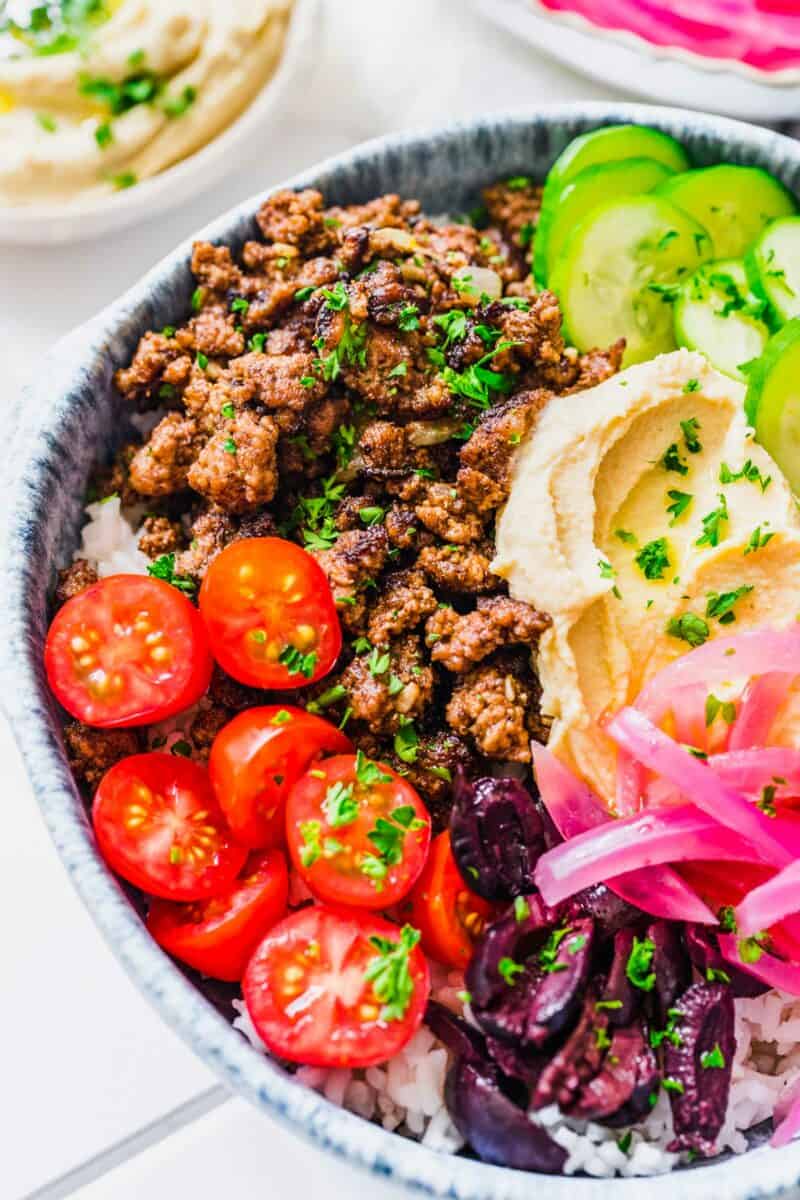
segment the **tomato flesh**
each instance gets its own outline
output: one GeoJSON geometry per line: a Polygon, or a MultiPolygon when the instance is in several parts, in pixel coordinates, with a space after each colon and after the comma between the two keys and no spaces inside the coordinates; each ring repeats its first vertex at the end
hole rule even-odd
{"type": "Polygon", "coordinates": [[[434,839],[426,865],[409,898],[408,912],[411,923],[420,930],[422,948],[434,959],[448,966],[462,970],[466,968],[471,958],[475,942],[497,910],[491,903],[471,891],[463,881],[452,853],[449,832],[445,830],[434,839]]]}
{"type": "Polygon", "coordinates": [[[292,860],[314,896],[329,903],[374,909],[386,909],[406,896],[423,869],[430,842],[430,818],[416,790],[394,771],[359,754],[335,756],[322,761],[306,772],[290,791],[286,809],[287,839],[292,860]]]}
{"type": "Polygon", "coordinates": [[[110,867],[129,882],[153,896],[192,902],[214,896],[230,886],[245,864],[248,851],[233,840],[204,769],[196,763],[180,756],[156,752],[123,758],[104,775],[94,797],[92,818],[99,849],[110,867]]]}
{"type": "Polygon", "coordinates": [[[251,854],[241,876],[222,892],[210,899],[187,904],[159,899],[152,900],[147,917],[147,928],[158,944],[170,954],[209,977],[232,982],[241,979],[254,950],[268,931],[287,914],[288,872],[284,855],[278,849],[251,854]]]}
{"type": "Polygon", "coordinates": [[[324,572],[312,556],[294,543],[276,537],[242,539],[226,547],[210,564],[201,587],[199,603],[216,661],[234,678],[252,686],[273,689],[299,688],[318,680],[330,670],[340,652],[342,636],[333,596],[324,572]]]}
{"type": "Polygon", "coordinates": [[[202,619],[188,599],[168,583],[145,576],[120,574],[106,577],[67,601],[52,620],[45,646],[45,666],[50,687],[63,707],[81,722],[96,727],[136,726],[164,719],[196,703],[208,688],[213,664],[202,619]]]}
{"type": "Polygon", "coordinates": [[[429,968],[418,946],[403,953],[401,928],[373,915],[314,905],[296,912],[272,929],[254,954],[243,979],[243,993],[250,1017],[269,1051],[284,1059],[312,1066],[362,1068],[382,1063],[400,1051],[421,1025],[430,990],[429,968]],[[382,992],[380,979],[366,978],[381,951],[370,939],[382,939],[396,947],[405,961],[406,988],[402,1002],[393,1013],[389,1007],[393,997],[382,992]]]}
{"type": "Polygon", "coordinates": [[[285,803],[290,789],[312,762],[324,753],[342,753],[353,749],[350,740],[332,724],[299,708],[275,705],[248,709],[236,716],[219,732],[212,746],[209,762],[209,771],[211,782],[234,836],[245,845],[255,848],[282,845],[285,841],[285,803]]]}

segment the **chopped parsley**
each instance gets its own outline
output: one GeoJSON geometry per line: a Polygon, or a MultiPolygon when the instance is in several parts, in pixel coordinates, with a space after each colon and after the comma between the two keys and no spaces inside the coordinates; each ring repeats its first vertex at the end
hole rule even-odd
{"type": "Polygon", "coordinates": [[[317,650],[304,653],[294,646],[288,644],[280,653],[278,660],[287,670],[290,675],[301,675],[305,678],[309,679],[313,676],[318,658],[317,650]]]}
{"type": "Polygon", "coordinates": [[[221,415],[227,419],[233,419],[236,415],[236,410],[234,405],[230,402],[227,402],[221,406],[221,415]]]}
{"type": "Polygon", "coordinates": [[[223,442],[223,448],[226,453],[233,455],[237,455],[237,445],[233,438],[228,437],[223,442]]]}
{"type": "Polygon", "coordinates": [[[773,783],[765,786],[762,790],[760,798],[757,803],[757,808],[768,817],[773,818],[777,817],[777,812],[774,801],[776,791],[776,787],[773,783]]]}
{"type": "Polygon", "coordinates": [[[338,828],[352,824],[359,816],[359,806],[353,795],[353,785],[337,782],[327,789],[326,794],[321,806],[329,825],[333,828],[338,828]]]}
{"type": "Polygon", "coordinates": [[[369,527],[379,524],[383,521],[386,511],[383,507],[376,506],[369,506],[359,509],[359,517],[364,524],[369,527]]]}
{"type": "Polygon", "coordinates": [[[731,933],[737,930],[734,907],[727,905],[721,907],[717,915],[720,926],[723,931],[731,933]]]}
{"type": "Polygon", "coordinates": [[[391,782],[392,776],[381,769],[377,763],[366,756],[363,751],[358,750],[356,754],[355,773],[358,783],[365,787],[371,787],[379,783],[386,783],[391,782]]]}
{"type": "Polygon", "coordinates": [[[500,958],[498,965],[498,972],[508,986],[513,986],[517,976],[524,973],[526,969],[524,965],[516,962],[510,957],[505,956],[500,958]]]}
{"type": "Polygon", "coordinates": [[[138,177],[133,171],[125,171],[110,177],[109,181],[116,190],[125,190],[136,185],[138,181],[138,177]]]}
{"type": "Polygon", "coordinates": [[[401,1020],[406,1014],[414,992],[414,984],[409,967],[409,958],[420,939],[420,932],[409,925],[403,925],[398,941],[372,936],[368,939],[379,954],[368,963],[365,975],[365,981],[372,984],[373,991],[382,1004],[381,1018],[385,1021],[401,1020]]]}
{"type": "Polygon", "coordinates": [[[315,290],[313,286],[307,286],[297,290],[294,294],[294,302],[301,303],[309,299],[315,290]]]}
{"type": "Polygon", "coordinates": [[[767,938],[767,934],[763,931],[746,938],[739,939],[737,946],[740,961],[747,964],[753,964],[759,961],[764,952],[762,944],[767,938]]]}
{"type": "Polygon", "coordinates": [[[636,544],[637,539],[632,532],[622,529],[617,529],[615,532],[615,537],[625,544],[636,544]]]}
{"type": "Polygon", "coordinates": [[[667,1024],[663,1030],[652,1030],[649,1035],[650,1045],[657,1050],[666,1040],[676,1047],[681,1047],[682,1040],[676,1026],[683,1019],[680,1010],[672,1008],[667,1011],[667,1024]]]}
{"type": "Polygon", "coordinates": [[[727,724],[732,724],[736,718],[736,705],[733,701],[723,702],[711,692],[706,699],[705,708],[705,721],[706,727],[709,727],[720,713],[727,724]]]}
{"type": "Polygon", "coordinates": [[[688,474],[688,465],[681,459],[677,443],[672,443],[665,452],[661,461],[664,468],[668,471],[673,471],[683,475],[688,474]]]}
{"type": "Polygon", "coordinates": [[[184,115],[196,100],[197,96],[197,89],[193,86],[187,85],[176,95],[164,97],[160,106],[162,110],[169,119],[176,119],[184,115]]]}
{"type": "Polygon", "coordinates": [[[515,918],[518,923],[524,922],[530,915],[530,905],[524,896],[517,896],[514,901],[514,912],[515,918]]]}
{"type": "Polygon", "coordinates": [[[397,322],[398,328],[401,332],[412,332],[418,329],[419,325],[419,307],[415,304],[405,304],[399,313],[397,322]]]}
{"type": "Polygon", "coordinates": [[[504,340],[497,343],[495,347],[460,373],[448,366],[444,366],[441,371],[441,378],[454,394],[464,397],[473,407],[484,410],[491,406],[493,392],[507,393],[511,391],[514,385],[513,377],[489,368],[486,364],[496,355],[514,345],[512,341],[504,340]]]}
{"type": "Polygon", "coordinates": [[[635,561],[647,580],[658,580],[663,579],[665,571],[669,569],[670,563],[666,538],[661,537],[650,542],[643,546],[636,556],[635,561]]]}
{"type": "Polygon", "coordinates": [[[667,496],[670,501],[666,509],[667,513],[671,516],[670,525],[674,525],[689,507],[693,499],[692,494],[686,493],[676,489],[671,489],[667,492],[667,496]]]}
{"type": "Polygon", "coordinates": [[[699,391],[700,385],[699,380],[696,378],[691,378],[684,384],[682,389],[683,393],[688,394],[699,391]]]}
{"type": "Polygon", "coordinates": [[[718,498],[720,503],[718,507],[712,510],[702,518],[703,534],[696,540],[695,545],[699,547],[705,545],[716,547],[724,534],[722,526],[728,523],[729,517],[726,499],[721,493],[718,498]]]}
{"type": "Polygon", "coordinates": [[[552,930],[547,940],[539,951],[538,958],[540,967],[544,973],[553,973],[567,969],[568,964],[558,959],[560,945],[572,930],[566,925],[552,930]]]}
{"type": "Polygon", "coordinates": [[[705,616],[717,620],[722,624],[729,624],[735,621],[734,605],[743,597],[753,591],[753,585],[743,585],[731,591],[719,594],[715,592],[708,593],[705,616]]]}
{"type": "Polygon", "coordinates": [[[96,127],[94,133],[94,137],[97,144],[101,150],[107,148],[114,140],[112,126],[110,122],[103,122],[96,127]]]}
{"type": "Polygon", "coordinates": [[[597,564],[600,571],[601,578],[609,580],[613,580],[616,576],[616,572],[612,565],[606,560],[600,559],[597,564]]]}
{"type": "Polygon", "coordinates": [[[763,494],[772,482],[772,476],[763,476],[758,466],[748,458],[739,471],[733,471],[728,464],[723,462],[720,468],[719,479],[721,484],[729,484],[742,480],[759,485],[763,494]]]}
{"type": "Polygon", "coordinates": [[[680,1080],[670,1077],[666,1077],[662,1079],[662,1086],[666,1091],[678,1094],[683,1095],[685,1091],[684,1085],[680,1080]]]}
{"type": "Polygon", "coordinates": [[[710,635],[709,626],[703,618],[689,612],[676,617],[671,618],[666,626],[668,635],[684,641],[693,647],[703,645],[710,635]]]}
{"type": "Polygon", "coordinates": [[[433,324],[443,332],[445,336],[440,348],[446,351],[454,342],[462,340],[468,332],[468,314],[462,309],[453,309],[433,317],[433,324]]]}
{"type": "Polygon", "coordinates": [[[176,574],[175,569],[175,553],[167,553],[159,556],[147,566],[147,574],[170,584],[182,592],[190,595],[196,591],[196,582],[189,577],[176,574]]]}
{"type": "Polygon", "coordinates": [[[655,985],[656,979],[655,972],[651,969],[655,950],[655,943],[648,938],[639,939],[635,934],[626,967],[626,976],[633,986],[644,991],[652,991],[655,985]]]}
{"type": "Polygon", "coordinates": [[[367,664],[371,675],[376,677],[386,673],[389,669],[391,662],[391,657],[389,652],[381,652],[377,647],[372,650],[367,661],[367,664]]]}
{"type": "Polygon", "coordinates": [[[714,1046],[712,1050],[701,1054],[700,1059],[700,1064],[703,1069],[723,1069],[726,1065],[726,1060],[724,1055],[718,1042],[714,1046]]]}
{"type": "Polygon", "coordinates": [[[322,856],[322,847],[320,839],[321,825],[316,819],[300,823],[300,834],[303,844],[300,853],[300,859],[302,866],[309,868],[322,856]]]}
{"type": "Polygon", "coordinates": [[[612,999],[610,1000],[600,1000],[596,1002],[594,1006],[596,1011],[608,1010],[611,1011],[622,1009],[622,1001],[617,999],[612,999]]]}
{"type": "Polygon", "coordinates": [[[394,738],[394,751],[402,761],[410,764],[416,762],[418,753],[418,735],[412,720],[408,718],[401,718],[401,726],[394,738]]]}
{"type": "Polygon", "coordinates": [[[765,547],[774,536],[774,532],[762,533],[760,524],[753,531],[743,552],[745,556],[765,547]]]}
{"type": "Polygon", "coordinates": [[[206,371],[208,364],[208,358],[206,354],[199,350],[196,355],[196,364],[200,370],[206,371]]]}
{"type": "Polygon", "coordinates": [[[702,446],[697,436],[700,426],[696,418],[692,418],[680,422],[681,429],[683,434],[684,441],[688,452],[694,454],[702,451],[702,446]]]}
{"type": "Polygon", "coordinates": [[[314,714],[318,713],[347,696],[347,689],[341,684],[336,684],[326,690],[315,699],[306,705],[306,710],[314,714]]]}
{"type": "Polygon", "coordinates": [[[259,332],[252,335],[247,344],[247,347],[249,351],[257,353],[263,353],[267,335],[265,332],[259,332]]]}

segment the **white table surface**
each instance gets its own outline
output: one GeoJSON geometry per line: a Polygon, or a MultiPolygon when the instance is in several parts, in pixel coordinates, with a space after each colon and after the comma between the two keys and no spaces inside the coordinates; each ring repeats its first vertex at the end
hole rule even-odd
{"type": "MultiPolygon", "coordinates": [[[[328,1158],[228,1093],[140,996],[103,941],[66,878],[39,817],[19,756],[5,725],[0,722],[0,776],[4,814],[0,844],[1,982],[0,1196],[5,1200],[50,1200],[69,1195],[94,1200],[216,1200],[223,1196],[284,1198],[301,1185],[305,1200],[341,1200],[367,1193],[372,1200],[389,1200],[400,1191],[328,1158]]],[[[241,169],[184,209],[101,242],[39,250],[0,248],[0,340],[3,368],[0,405],[17,402],[19,382],[56,339],[111,301],[182,238],[237,201],[340,149],[374,135],[517,105],[614,95],[523,49],[454,0],[323,0],[315,60],[290,95],[275,126],[241,169]]]]}

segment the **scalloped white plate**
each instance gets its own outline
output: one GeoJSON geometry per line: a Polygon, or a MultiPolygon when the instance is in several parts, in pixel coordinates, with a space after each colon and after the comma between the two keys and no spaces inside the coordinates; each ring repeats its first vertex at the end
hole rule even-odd
{"type": "Polygon", "coordinates": [[[468,0],[489,19],[577,71],[599,81],[652,100],[761,121],[800,117],[800,69],[768,73],[733,60],[711,59],[679,48],[657,47],[632,34],[601,29],[580,16],[546,11],[536,0],[468,0]]]}
{"type": "Polygon", "coordinates": [[[82,241],[125,228],[172,208],[210,187],[245,155],[248,140],[257,136],[261,140],[277,108],[302,67],[311,61],[319,0],[294,0],[284,51],[275,73],[241,115],[212,141],[182,161],[128,190],[111,195],[92,205],[72,208],[51,205],[10,207],[0,206],[0,245],[39,245],[82,241]]]}

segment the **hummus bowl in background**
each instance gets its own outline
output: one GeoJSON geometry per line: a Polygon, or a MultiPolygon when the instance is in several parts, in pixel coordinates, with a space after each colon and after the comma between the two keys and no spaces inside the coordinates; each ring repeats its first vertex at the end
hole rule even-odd
{"type": "MultiPolygon", "coordinates": [[[[222,1014],[226,993],[216,984],[197,986],[151,941],[131,900],[100,857],[63,750],[59,714],[44,679],[42,650],[57,567],[67,563],[78,544],[84,495],[91,468],[125,439],[127,418],[111,382],[115,369],[127,363],[143,331],[164,325],[185,309],[191,286],[189,242],[180,246],[122,298],[54,348],[18,411],[20,424],[12,438],[16,475],[9,485],[9,516],[2,568],[5,601],[0,642],[0,682],[9,717],[45,820],[75,886],[126,970],[166,1020],[229,1087],[326,1150],[408,1187],[451,1200],[526,1200],[533,1192],[548,1200],[595,1200],[614,1191],[637,1196],[642,1181],[529,1175],[429,1150],[341,1109],[293,1079],[283,1068],[250,1046],[222,1014]]],[[[580,103],[487,118],[427,133],[384,138],[328,161],[289,181],[288,187],[318,186],[330,203],[358,203],[387,190],[418,198],[429,212],[469,210],[485,183],[523,171],[540,179],[573,136],[607,124],[631,122],[658,127],[682,141],[699,167],[723,161],[763,166],[796,192],[800,190],[800,146],[780,135],[727,120],[684,111],[623,104],[580,103]]],[[[769,1132],[759,1127],[749,1134],[750,1152],[648,1180],[648,1189],[655,1199],[700,1200],[712,1193],[721,1200],[754,1200],[779,1194],[800,1183],[800,1144],[773,1151],[764,1145],[769,1132]]],[[[204,239],[226,241],[236,251],[255,231],[255,212],[262,197],[251,198],[202,231],[204,239]]]]}
{"type": "MultiPolygon", "coordinates": [[[[282,43],[276,58],[274,44],[266,45],[259,63],[264,79],[253,88],[251,79],[227,79],[218,69],[225,60],[224,46],[209,52],[211,79],[207,89],[226,96],[230,114],[221,122],[213,104],[204,109],[200,80],[194,102],[156,133],[154,138],[147,138],[148,104],[140,104],[105,122],[106,128],[120,123],[121,135],[133,147],[127,156],[124,147],[111,142],[104,151],[94,147],[94,134],[88,129],[84,140],[100,154],[112,152],[116,164],[109,169],[123,178],[129,170],[129,158],[142,163],[144,176],[135,186],[120,186],[119,190],[84,189],[72,200],[46,194],[58,173],[68,176],[70,146],[57,152],[66,164],[61,172],[57,159],[51,165],[51,184],[47,184],[46,162],[42,168],[42,200],[34,200],[26,193],[16,205],[3,204],[0,185],[0,244],[53,244],[78,241],[106,234],[148,219],[193,198],[238,165],[255,144],[267,148],[269,126],[300,70],[312,68],[318,0],[292,0],[284,35],[276,30],[275,37],[282,43]],[[185,132],[179,123],[194,120],[216,124],[205,137],[202,130],[185,132]],[[234,95],[243,89],[253,96],[240,105],[234,95]],[[160,159],[178,158],[162,168],[160,159]]],[[[175,69],[169,69],[176,83],[185,79],[190,85],[194,72],[201,71],[205,60],[202,51],[183,63],[177,49],[175,69]]],[[[49,131],[47,105],[50,94],[47,90],[34,119],[31,101],[31,120],[37,132],[39,147],[47,148],[47,138],[59,135],[49,131]]],[[[46,65],[48,71],[67,70],[62,61],[75,55],[47,55],[29,61],[46,65]]],[[[52,80],[48,74],[46,89],[52,88],[52,96],[64,100],[64,87],[78,86],[77,80],[52,80]]],[[[102,59],[104,73],[119,75],[113,66],[116,47],[111,47],[102,59]]],[[[97,111],[98,120],[107,109],[107,102],[100,96],[97,111]]],[[[123,31],[130,44],[137,42],[135,32],[123,31]]],[[[2,122],[4,90],[0,85],[0,118],[2,122]]],[[[23,66],[28,59],[14,61],[11,67],[23,66]]],[[[171,53],[164,48],[165,64],[171,53]]],[[[4,144],[0,135],[0,156],[4,144]]]]}

